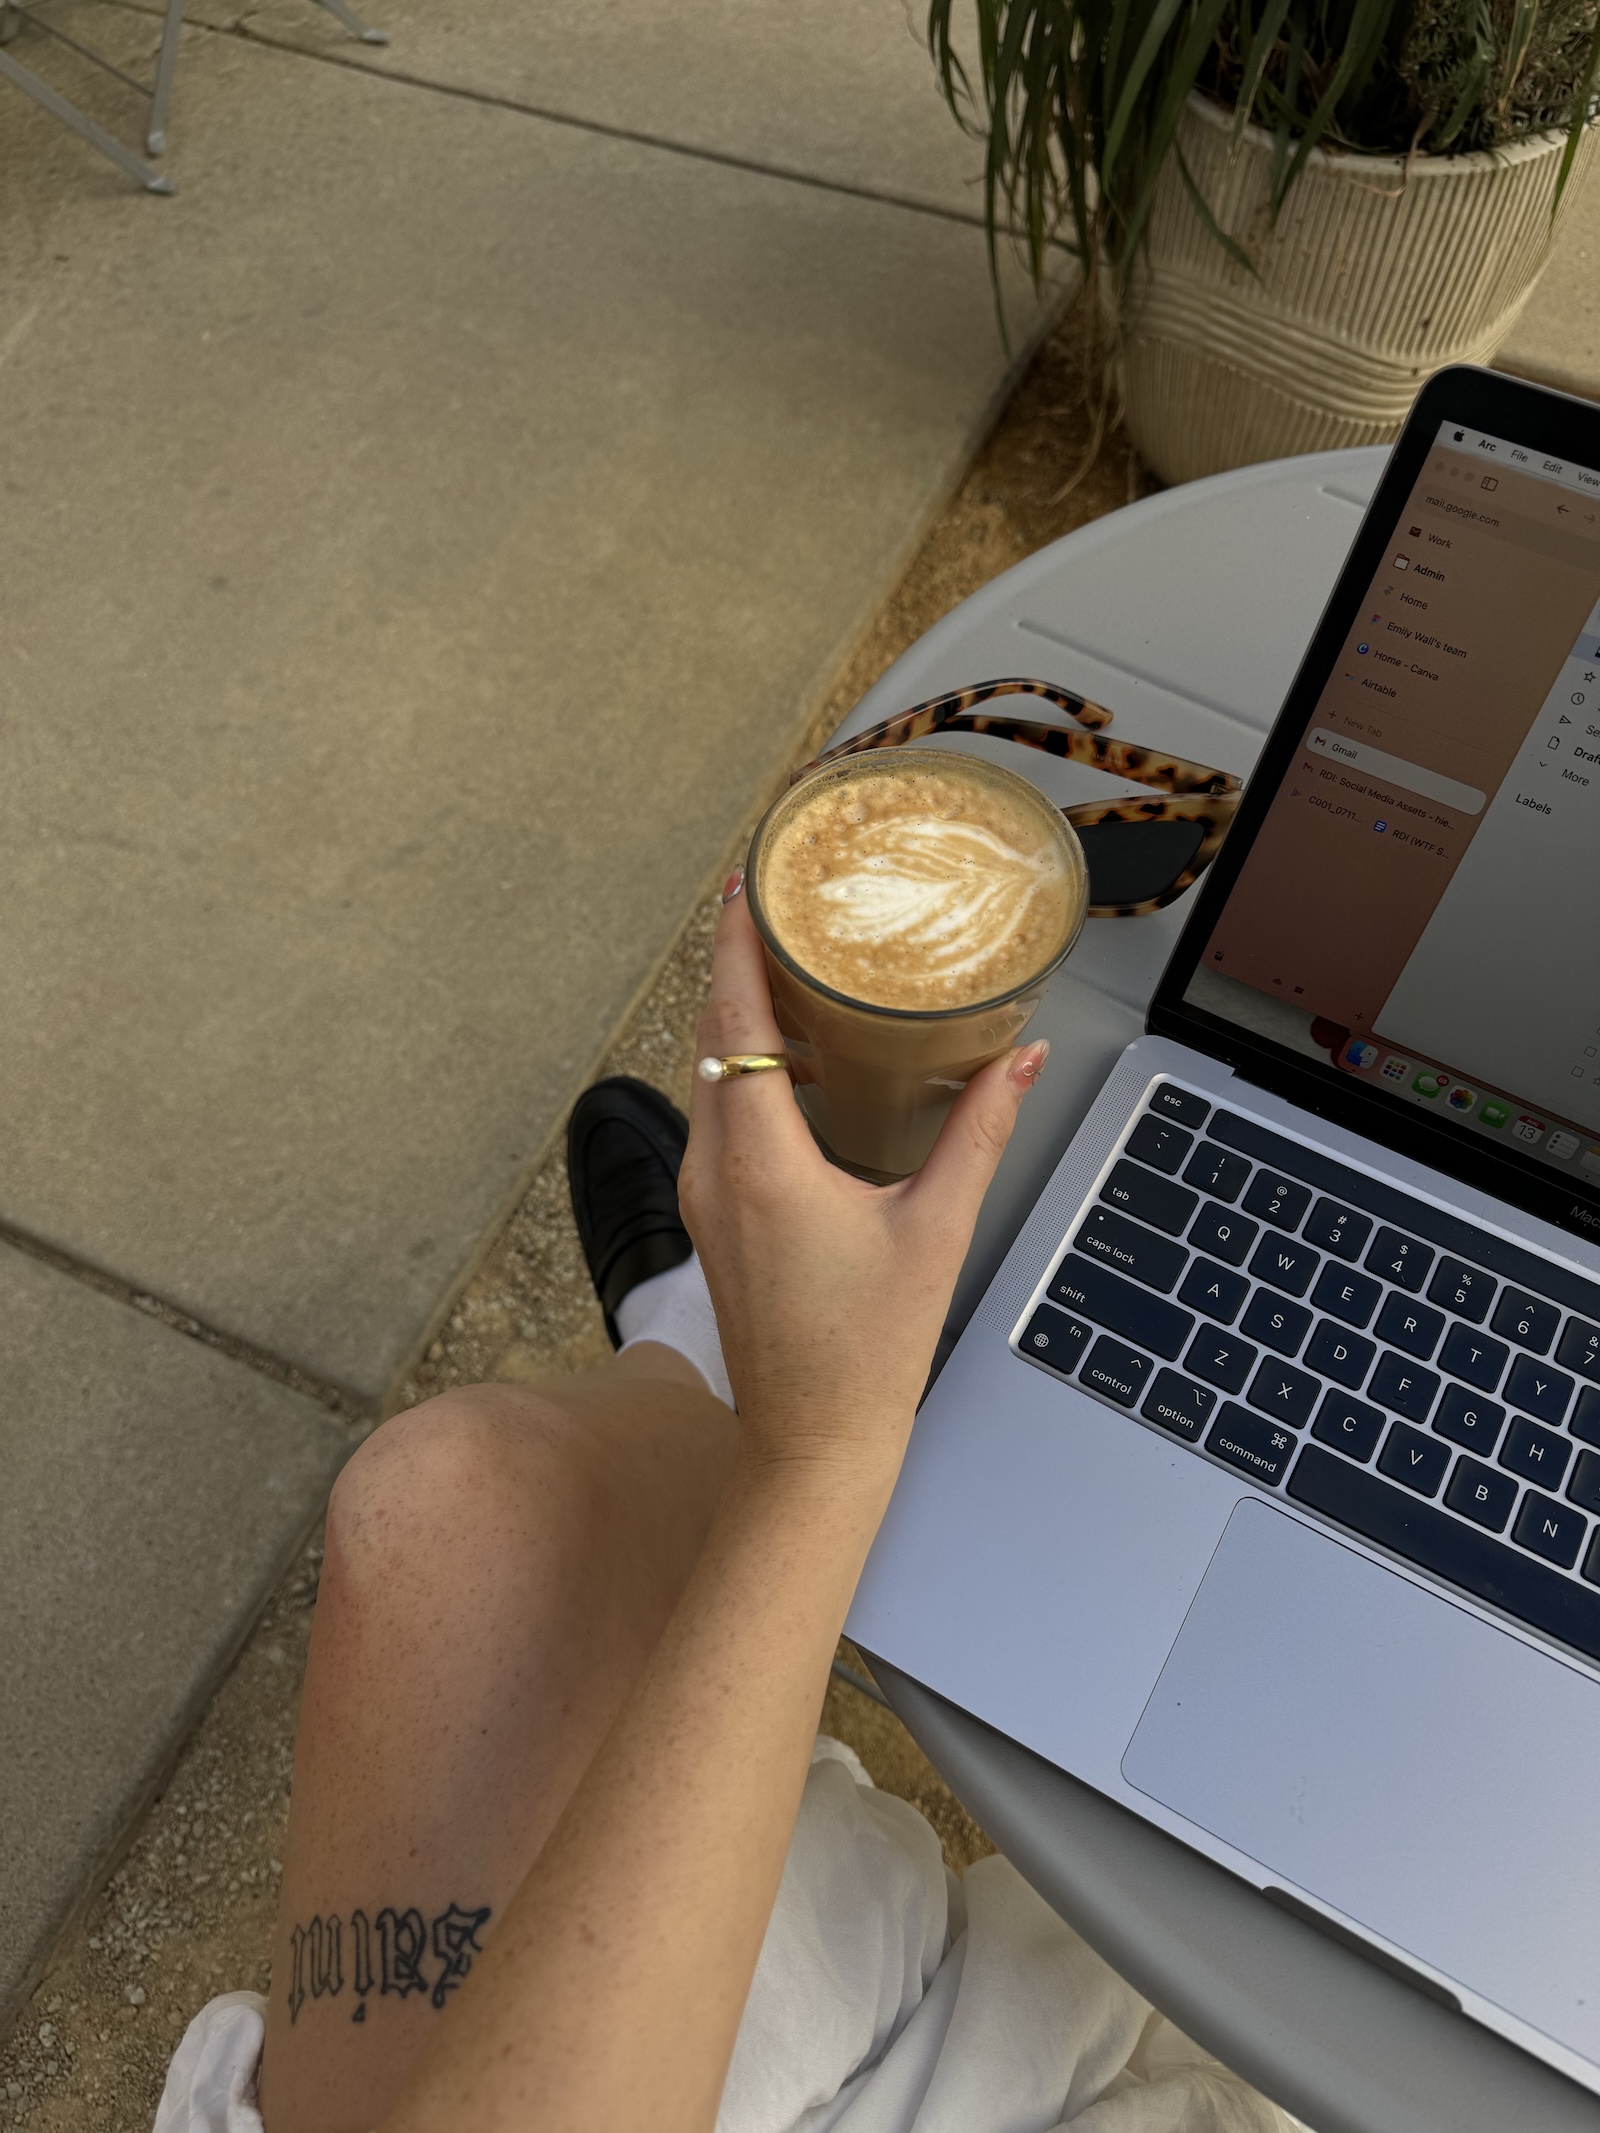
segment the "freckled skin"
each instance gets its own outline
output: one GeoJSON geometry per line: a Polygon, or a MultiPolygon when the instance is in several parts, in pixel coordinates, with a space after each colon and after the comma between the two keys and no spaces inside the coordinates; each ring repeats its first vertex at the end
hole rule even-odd
{"type": "Polygon", "coordinates": [[[702,1543],[733,1453],[734,1419],[682,1357],[646,1342],[590,1373],[537,1390],[509,1385],[459,1389],[388,1421],[355,1453],[335,1489],[302,1714],[281,1909],[274,1947],[261,2092],[267,2133],[363,2133],[376,2124],[438,2027],[453,2021],[458,1988],[494,1941],[510,1898],[539,1851],[663,1628],[702,1543]]]}
{"type": "Polygon", "coordinates": [[[851,779],[820,781],[815,796],[781,824],[762,863],[761,893],[775,933],[797,963],[835,991],[881,1006],[922,1011],[967,1006],[1010,993],[1053,960],[1076,921],[1079,891],[1060,842],[1036,807],[980,764],[959,770],[907,760],[893,765],[867,764],[851,779]]]}

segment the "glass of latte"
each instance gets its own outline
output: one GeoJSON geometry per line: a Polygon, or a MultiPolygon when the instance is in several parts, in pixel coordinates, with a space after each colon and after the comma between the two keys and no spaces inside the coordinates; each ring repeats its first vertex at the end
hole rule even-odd
{"type": "Polygon", "coordinates": [[[1087,872],[1078,837],[1059,811],[1026,779],[975,756],[921,748],[852,757],[801,779],[767,812],[752,841],[745,878],[752,914],[766,950],[774,1004],[802,1108],[823,1150],[840,1166],[875,1183],[893,1182],[921,1166],[955,1097],[978,1069],[1017,1040],[1081,929],[1087,905],[1087,872]]]}

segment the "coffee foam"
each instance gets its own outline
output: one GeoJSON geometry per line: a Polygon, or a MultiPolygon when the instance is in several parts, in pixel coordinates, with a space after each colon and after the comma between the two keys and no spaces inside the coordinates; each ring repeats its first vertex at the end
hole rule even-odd
{"type": "Polygon", "coordinates": [[[1055,960],[1077,922],[1083,891],[1072,845],[1028,788],[979,762],[925,753],[891,764],[869,761],[819,778],[809,796],[803,787],[772,829],[761,858],[758,895],[773,931],[795,962],[829,988],[875,1005],[922,1011],[965,1006],[1006,995],[1055,960]]]}

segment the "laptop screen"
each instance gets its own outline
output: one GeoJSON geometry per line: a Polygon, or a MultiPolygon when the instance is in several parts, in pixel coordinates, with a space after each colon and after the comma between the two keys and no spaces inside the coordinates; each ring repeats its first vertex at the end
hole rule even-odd
{"type": "Polygon", "coordinates": [[[1360,609],[1184,992],[1185,1004],[1349,1075],[1398,1105],[1412,1105],[1592,1191],[1600,1187],[1600,472],[1448,421],[1438,429],[1360,609]]]}

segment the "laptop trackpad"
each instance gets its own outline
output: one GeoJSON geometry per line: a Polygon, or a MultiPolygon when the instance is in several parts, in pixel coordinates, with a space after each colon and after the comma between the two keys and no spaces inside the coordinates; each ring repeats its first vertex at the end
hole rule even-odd
{"type": "Polygon", "coordinates": [[[1369,1929],[1592,2060],[1600,2060],[1600,1847],[1594,1840],[1594,1777],[1600,1766],[1600,1688],[1579,1672],[1257,1499],[1237,1505],[1121,1764],[1127,1782],[1369,1929]]]}

